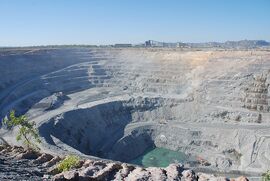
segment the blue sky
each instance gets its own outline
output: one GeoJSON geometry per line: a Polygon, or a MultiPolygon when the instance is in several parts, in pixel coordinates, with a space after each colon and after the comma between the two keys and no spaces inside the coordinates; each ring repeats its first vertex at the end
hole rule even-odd
{"type": "Polygon", "coordinates": [[[218,41],[250,39],[264,39],[270,41],[270,0],[42,0],[0,0],[0,46],[18,46],[37,45],[60,44],[103,44],[126,43],[139,43],[149,39],[170,42],[195,42],[218,41]]]}

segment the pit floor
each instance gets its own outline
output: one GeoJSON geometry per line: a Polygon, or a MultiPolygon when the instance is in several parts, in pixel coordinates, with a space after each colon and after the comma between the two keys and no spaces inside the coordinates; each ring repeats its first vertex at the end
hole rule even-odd
{"type": "Polygon", "coordinates": [[[183,163],[187,161],[188,160],[188,156],[181,152],[173,151],[168,149],[162,148],[152,148],[148,150],[145,153],[138,157],[133,160],[130,161],[130,163],[138,165],[145,167],[167,167],[169,164],[174,163],[183,163]]]}

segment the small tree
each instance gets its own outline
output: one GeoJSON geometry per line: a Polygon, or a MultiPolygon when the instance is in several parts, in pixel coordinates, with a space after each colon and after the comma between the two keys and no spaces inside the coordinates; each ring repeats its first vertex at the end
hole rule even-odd
{"type": "Polygon", "coordinates": [[[38,131],[34,122],[29,122],[28,118],[24,115],[23,115],[16,117],[15,112],[13,109],[10,113],[9,117],[4,118],[3,123],[10,129],[13,127],[17,126],[19,127],[19,131],[16,137],[17,142],[22,140],[24,145],[29,149],[39,149],[39,148],[36,143],[41,143],[38,131]]]}
{"type": "Polygon", "coordinates": [[[70,169],[78,167],[80,163],[80,158],[77,156],[72,155],[68,155],[65,159],[60,162],[57,166],[58,171],[61,172],[70,170],[70,169]]]}

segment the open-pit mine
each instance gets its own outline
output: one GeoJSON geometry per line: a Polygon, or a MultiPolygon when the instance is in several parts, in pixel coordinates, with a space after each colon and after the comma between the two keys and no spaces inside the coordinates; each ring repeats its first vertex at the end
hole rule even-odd
{"type": "MultiPolygon", "coordinates": [[[[11,110],[15,110],[18,115],[24,114],[37,125],[41,139],[40,150],[56,154],[76,154],[86,158],[97,160],[110,160],[140,165],[147,167],[140,159],[144,155],[154,151],[155,159],[176,154],[171,163],[177,162],[179,156],[184,167],[208,173],[224,173],[257,176],[270,169],[270,51],[266,49],[215,49],[147,48],[115,48],[59,47],[57,48],[40,48],[0,49],[0,118],[4,118],[11,110]]],[[[1,128],[1,137],[13,145],[17,145],[16,136],[17,128],[11,131],[1,128]]],[[[154,166],[167,166],[157,159],[154,166]]]]}

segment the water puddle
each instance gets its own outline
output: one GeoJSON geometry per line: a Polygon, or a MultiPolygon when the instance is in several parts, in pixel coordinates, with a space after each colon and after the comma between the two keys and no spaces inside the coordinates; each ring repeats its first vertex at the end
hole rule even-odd
{"type": "Polygon", "coordinates": [[[153,148],[149,150],[148,150],[142,155],[131,161],[130,162],[130,163],[138,165],[145,167],[167,167],[169,164],[174,163],[183,163],[187,161],[188,160],[188,156],[181,152],[173,151],[168,149],[162,148],[153,148]]]}

